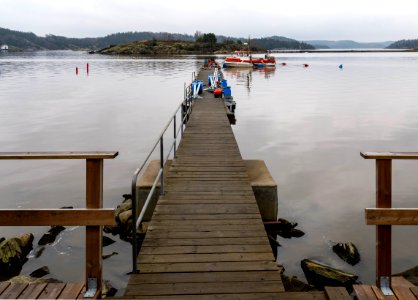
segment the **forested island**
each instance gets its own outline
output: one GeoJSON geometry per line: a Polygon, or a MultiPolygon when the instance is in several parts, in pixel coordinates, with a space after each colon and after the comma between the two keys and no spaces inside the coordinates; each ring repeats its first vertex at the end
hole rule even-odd
{"type": "MultiPolygon", "coordinates": [[[[83,50],[109,54],[144,55],[189,54],[227,53],[238,50],[248,49],[249,38],[229,37],[212,33],[202,33],[198,31],[193,35],[187,34],[160,32],[126,32],[110,34],[104,37],[80,38],[71,38],[49,34],[44,37],[38,36],[31,32],[24,32],[0,28],[0,45],[8,45],[9,51],[65,50],[83,50]]],[[[252,51],[281,50],[304,50],[345,48],[349,49],[360,48],[412,49],[418,49],[418,39],[406,40],[401,40],[394,42],[362,43],[351,41],[338,41],[312,40],[304,42],[280,36],[271,36],[260,38],[251,38],[249,44],[252,51]]]]}

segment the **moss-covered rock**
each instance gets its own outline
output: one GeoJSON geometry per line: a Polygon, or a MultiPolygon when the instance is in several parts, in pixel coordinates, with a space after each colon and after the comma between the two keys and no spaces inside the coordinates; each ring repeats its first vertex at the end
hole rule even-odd
{"type": "Polygon", "coordinates": [[[356,283],[358,276],[336,269],[330,266],[325,265],[318,262],[307,259],[303,259],[301,262],[302,271],[303,270],[309,284],[313,285],[317,288],[322,290],[326,286],[345,286],[350,292],[352,289],[352,285],[356,283]]]}
{"type": "Polygon", "coordinates": [[[0,243],[0,277],[11,277],[17,275],[21,271],[23,264],[27,261],[26,257],[32,249],[32,245],[34,237],[32,234],[25,234],[17,237],[4,240],[0,243]]]}
{"type": "Polygon", "coordinates": [[[358,250],[356,246],[351,242],[346,242],[348,243],[338,243],[332,247],[333,251],[343,260],[349,264],[351,265],[355,265],[360,262],[360,255],[358,250]]]}

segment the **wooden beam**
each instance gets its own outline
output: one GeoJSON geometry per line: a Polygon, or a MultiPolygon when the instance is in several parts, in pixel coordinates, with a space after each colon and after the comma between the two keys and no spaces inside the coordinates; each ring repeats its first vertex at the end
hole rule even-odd
{"type": "Polygon", "coordinates": [[[91,152],[76,151],[70,152],[61,151],[57,152],[0,152],[0,160],[16,160],[23,159],[21,160],[46,159],[113,159],[118,155],[118,151],[89,151],[91,152]]]}
{"type": "Polygon", "coordinates": [[[360,154],[363,158],[368,159],[410,159],[415,160],[413,159],[418,159],[418,152],[360,152],[360,154]]]}
{"type": "MultiPolygon", "coordinates": [[[[376,280],[377,286],[381,288],[381,278],[386,277],[390,278],[391,274],[391,225],[376,225],[376,280]]],[[[391,208],[392,186],[392,161],[389,159],[376,159],[376,208],[391,208]]]]}
{"type": "Polygon", "coordinates": [[[418,225],[418,208],[403,209],[405,208],[366,208],[365,210],[366,216],[366,221],[367,225],[418,225]]]}
{"type": "MultiPolygon", "coordinates": [[[[85,282],[87,289],[89,289],[88,282],[88,278],[96,278],[97,282],[97,288],[100,294],[102,282],[102,230],[101,226],[86,226],[86,277],[85,282]]],[[[86,208],[101,208],[103,203],[103,159],[86,159],[86,208]]],[[[98,297],[100,297],[99,293],[98,297]]]]}
{"type": "Polygon", "coordinates": [[[100,209],[4,209],[0,210],[0,226],[50,226],[54,225],[69,226],[86,226],[109,225],[115,225],[114,212],[113,208],[104,208],[100,209]]]}

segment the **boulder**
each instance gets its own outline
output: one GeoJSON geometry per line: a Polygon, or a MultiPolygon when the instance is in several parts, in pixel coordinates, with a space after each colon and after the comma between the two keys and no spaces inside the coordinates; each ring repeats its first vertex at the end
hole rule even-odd
{"type": "Polygon", "coordinates": [[[392,275],[395,276],[402,276],[409,281],[415,285],[418,285],[418,266],[416,266],[412,268],[404,271],[400,273],[392,275]]]}
{"type": "Polygon", "coordinates": [[[274,221],[264,222],[265,229],[269,235],[274,236],[278,235],[284,238],[300,237],[304,235],[305,234],[304,232],[300,230],[295,228],[298,224],[299,223],[293,223],[288,221],[284,219],[279,218],[277,221],[274,221]]]}
{"type": "Polygon", "coordinates": [[[34,237],[32,234],[26,234],[14,238],[3,240],[0,244],[0,276],[4,276],[11,277],[18,274],[21,270],[23,265],[27,260],[26,257],[32,249],[32,245],[34,237]]]}
{"type": "Polygon", "coordinates": [[[102,258],[104,260],[108,258],[109,258],[114,255],[118,255],[118,252],[112,252],[111,254],[103,255],[102,258]]]}
{"type": "Polygon", "coordinates": [[[42,266],[44,267],[39,268],[31,273],[30,276],[36,278],[40,278],[46,275],[50,274],[50,271],[48,267],[46,266],[42,266]]]}
{"type": "Polygon", "coordinates": [[[352,285],[356,283],[358,276],[342,271],[309,259],[305,259],[301,261],[301,266],[309,284],[313,285],[317,288],[321,290],[326,286],[342,286],[346,287],[350,291],[352,291],[352,285]]]}
{"type": "Polygon", "coordinates": [[[38,242],[38,245],[43,246],[49,244],[51,244],[55,242],[56,238],[59,234],[61,232],[66,228],[62,226],[51,226],[51,227],[48,232],[44,234],[38,242]]]}
{"type": "Polygon", "coordinates": [[[106,236],[104,236],[102,237],[102,241],[103,247],[104,247],[108,246],[116,242],[115,241],[115,240],[112,239],[106,236]]]}
{"type": "Polygon", "coordinates": [[[297,276],[289,276],[282,274],[281,275],[282,281],[286,292],[305,292],[312,291],[316,290],[314,286],[308,284],[300,280],[299,280],[297,276]]]}
{"type": "Polygon", "coordinates": [[[338,243],[332,247],[333,251],[343,260],[349,264],[351,265],[355,265],[360,262],[360,255],[358,250],[355,245],[351,242],[346,242],[348,243],[338,243]]]}
{"type": "Polygon", "coordinates": [[[42,278],[36,278],[25,275],[19,275],[11,278],[10,279],[6,281],[8,282],[18,284],[23,284],[42,283],[61,283],[63,282],[56,279],[50,278],[46,279],[42,278]]]}
{"type": "Polygon", "coordinates": [[[112,286],[112,285],[109,280],[104,280],[102,288],[102,298],[112,297],[116,294],[118,290],[112,286]]]}

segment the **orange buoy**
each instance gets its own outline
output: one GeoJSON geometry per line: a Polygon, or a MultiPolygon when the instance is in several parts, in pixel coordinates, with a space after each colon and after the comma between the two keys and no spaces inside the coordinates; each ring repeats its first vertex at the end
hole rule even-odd
{"type": "Polygon", "coordinates": [[[281,64],[282,66],[286,66],[288,64],[286,62],[282,62],[281,64]]]}
{"type": "Polygon", "coordinates": [[[308,65],[310,64],[303,64],[303,65],[305,68],[310,66],[308,65]]]}

